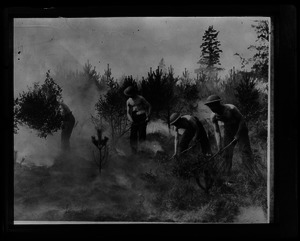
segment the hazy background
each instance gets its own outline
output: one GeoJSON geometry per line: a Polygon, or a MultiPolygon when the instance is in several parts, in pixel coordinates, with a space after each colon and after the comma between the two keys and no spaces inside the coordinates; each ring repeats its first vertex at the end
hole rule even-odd
{"type": "MultiPolygon", "coordinates": [[[[112,76],[117,79],[124,75],[131,75],[135,78],[140,79],[147,76],[150,67],[156,68],[163,57],[167,67],[172,65],[176,76],[181,75],[185,68],[190,72],[191,77],[195,76],[194,70],[200,67],[197,63],[200,57],[202,37],[211,24],[219,32],[218,39],[221,44],[222,51],[220,61],[224,71],[220,72],[220,77],[225,76],[232,67],[240,68],[240,59],[233,54],[238,53],[246,58],[251,56],[251,51],[246,49],[255,42],[256,35],[251,25],[255,21],[263,18],[243,17],[154,17],[128,17],[124,18],[43,18],[25,19],[19,18],[14,20],[14,94],[16,98],[20,92],[24,91],[35,82],[44,82],[47,70],[50,70],[52,75],[56,73],[57,68],[75,71],[82,71],[84,64],[88,61],[96,67],[96,71],[103,75],[108,63],[112,70],[112,76]]],[[[91,87],[84,100],[80,97],[80,93],[74,92],[74,85],[80,85],[80,83],[72,83],[72,79],[66,82],[55,79],[63,89],[63,97],[65,102],[71,109],[76,119],[79,123],[73,131],[71,141],[75,142],[76,138],[90,138],[94,131],[94,127],[88,119],[89,115],[93,114],[94,106],[98,98],[97,92],[91,87]]],[[[15,149],[19,152],[18,159],[25,156],[32,161],[45,164],[51,161],[59,149],[60,142],[58,133],[45,139],[39,139],[34,131],[29,130],[25,127],[21,127],[19,132],[15,137],[15,149]]]]}
{"type": "Polygon", "coordinates": [[[220,75],[225,75],[230,68],[240,66],[239,60],[234,54],[238,52],[246,57],[250,57],[251,52],[246,48],[255,42],[256,36],[251,24],[255,20],[263,18],[219,17],[208,18],[192,17],[145,17],[141,18],[133,17],[126,18],[77,18],[15,19],[14,27],[15,94],[32,82],[43,80],[45,73],[48,69],[54,70],[57,65],[62,65],[67,68],[78,69],[88,60],[102,74],[109,63],[116,79],[124,74],[141,77],[146,75],[150,67],[155,68],[163,57],[167,66],[172,65],[175,71],[175,75],[180,75],[186,67],[192,74],[198,66],[197,62],[200,57],[200,47],[205,30],[211,25],[220,32],[218,36],[223,52],[220,59],[222,67],[226,69],[220,75]]]}
{"type": "MultiPolygon", "coordinates": [[[[195,76],[194,70],[200,67],[197,63],[200,57],[202,37],[209,26],[213,25],[214,29],[219,31],[218,39],[221,44],[220,48],[223,52],[220,57],[221,66],[225,69],[219,74],[223,78],[233,66],[240,69],[240,59],[233,54],[238,53],[247,58],[251,57],[253,53],[246,48],[255,43],[256,37],[255,31],[251,26],[255,21],[264,18],[237,18],[163,17],[156,18],[150,17],[136,18],[70,18],[14,19],[14,94],[15,98],[35,82],[43,83],[48,69],[53,77],[58,69],[81,71],[88,60],[102,76],[109,63],[113,76],[116,80],[125,75],[131,75],[138,80],[146,76],[151,66],[154,70],[163,57],[167,67],[172,65],[176,76],[181,76],[185,68],[191,73],[191,77],[195,76]]],[[[142,197],[146,198],[143,205],[149,210],[154,211],[148,203],[153,192],[147,191],[143,183],[137,181],[140,173],[156,168],[155,163],[150,163],[148,159],[142,160],[135,158],[131,160],[126,156],[117,156],[111,160],[110,164],[104,172],[94,180],[84,180],[87,173],[82,163],[92,160],[93,146],[90,140],[91,135],[95,135],[95,129],[89,118],[90,114],[94,114],[94,106],[100,95],[93,84],[81,94],[83,83],[75,83],[70,79],[54,79],[63,89],[62,94],[65,102],[73,112],[77,123],[71,136],[72,157],[66,163],[67,175],[65,170],[56,169],[51,171],[52,178],[38,174],[34,175],[30,172],[15,182],[15,216],[22,220],[40,220],[45,217],[51,217],[54,221],[64,212],[69,213],[78,206],[80,210],[86,207],[96,213],[112,212],[120,209],[120,213],[128,207],[136,208],[135,202],[142,197]],[[37,183],[41,178],[45,178],[45,187],[41,185],[41,190],[37,189],[37,183]],[[24,200],[29,202],[24,205],[24,200]],[[32,182],[31,186],[26,185],[32,182]],[[68,179],[64,178],[66,174],[68,179]]],[[[20,127],[18,134],[14,135],[14,147],[17,152],[17,163],[24,159],[24,164],[46,165],[50,166],[59,155],[60,149],[60,131],[45,139],[37,138],[36,132],[25,127],[20,127]]],[[[241,211],[236,220],[266,221],[261,207],[253,207],[241,211]]],[[[153,133],[159,129],[159,132],[169,134],[167,126],[159,122],[151,122],[147,128],[147,133],[153,133]]],[[[161,150],[161,146],[156,141],[151,141],[146,143],[153,152],[161,150]]],[[[128,140],[124,140],[120,145],[125,154],[128,147],[128,140]]],[[[204,105],[200,112],[208,116],[210,112],[204,105]]],[[[202,216],[193,211],[189,215],[202,216]]],[[[203,212],[210,206],[204,206],[203,212]]]]}

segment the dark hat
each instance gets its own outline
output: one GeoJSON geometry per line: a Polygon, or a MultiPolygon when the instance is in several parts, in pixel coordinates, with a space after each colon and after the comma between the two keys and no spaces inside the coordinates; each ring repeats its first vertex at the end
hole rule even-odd
{"type": "Polygon", "coordinates": [[[136,90],[131,86],[127,87],[124,91],[124,93],[125,95],[130,97],[136,95],[136,90]]]}
{"type": "Polygon", "coordinates": [[[205,105],[209,105],[213,103],[216,103],[221,101],[221,98],[217,95],[210,95],[207,99],[205,103],[205,105]]]}
{"type": "Polygon", "coordinates": [[[178,113],[173,113],[170,117],[170,124],[172,125],[182,116],[178,113]]]}

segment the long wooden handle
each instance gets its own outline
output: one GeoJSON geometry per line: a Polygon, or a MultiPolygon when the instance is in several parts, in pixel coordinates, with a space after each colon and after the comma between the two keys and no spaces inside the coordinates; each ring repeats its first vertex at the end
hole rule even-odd
{"type": "Polygon", "coordinates": [[[231,141],[228,145],[224,147],[216,153],[211,157],[209,158],[207,162],[214,158],[215,157],[220,154],[226,149],[233,144],[236,140],[237,139],[235,139],[231,141]]]}

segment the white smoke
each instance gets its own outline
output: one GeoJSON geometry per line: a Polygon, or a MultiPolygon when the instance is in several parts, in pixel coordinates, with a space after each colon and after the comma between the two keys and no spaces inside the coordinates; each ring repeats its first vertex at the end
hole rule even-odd
{"type": "Polygon", "coordinates": [[[14,149],[16,153],[16,162],[21,163],[27,165],[38,165],[36,166],[43,165],[50,166],[53,164],[55,157],[59,154],[60,150],[60,136],[57,132],[52,136],[48,136],[47,139],[39,138],[36,132],[25,127],[20,127],[19,131],[17,135],[15,135],[14,142],[14,149]]]}
{"type": "Polygon", "coordinates": [[[145,141],[139,146],[140,150],[144,150],[147,151],[149,150],[155,154],[159,151],[163,151],[163,149],[158,141],[145,141]]]}
{"type": "Polygon", "coordinates": [[[255,206],[251,206],[249,207],[245,207],[240,209],[240,213],[236,218],[236,222],[241,223],[266,223],[267,221],[266,215],[263,210],[262,207],[255,206]]]}

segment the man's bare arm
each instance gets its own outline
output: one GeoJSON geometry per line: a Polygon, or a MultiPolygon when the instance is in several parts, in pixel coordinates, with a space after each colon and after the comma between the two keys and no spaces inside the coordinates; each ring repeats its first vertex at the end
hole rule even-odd
{"type": "Polygon", "coordinates": [[[178,141],[178,128],[175,127],[175,132],[174,147],[174,155],[173,155],[174,157],[177,153],[178,141]]]}
{"type": "Polygon", "coordinates": [[[212,119],[212,121],[214,128],[214,132],[217,144],[218,149],[220,150],[222,148],[221,141],[221,134],[218,122],[215,118],[214,119],[215,115],[212,119]]]}
{"type": "Polygon", "coordinates": [[[133,120],[130,114],[130,104],[128,99],[126,103],[127,113],[127,117],[131,123],[132,121],[133,123],[133,120]]]}

